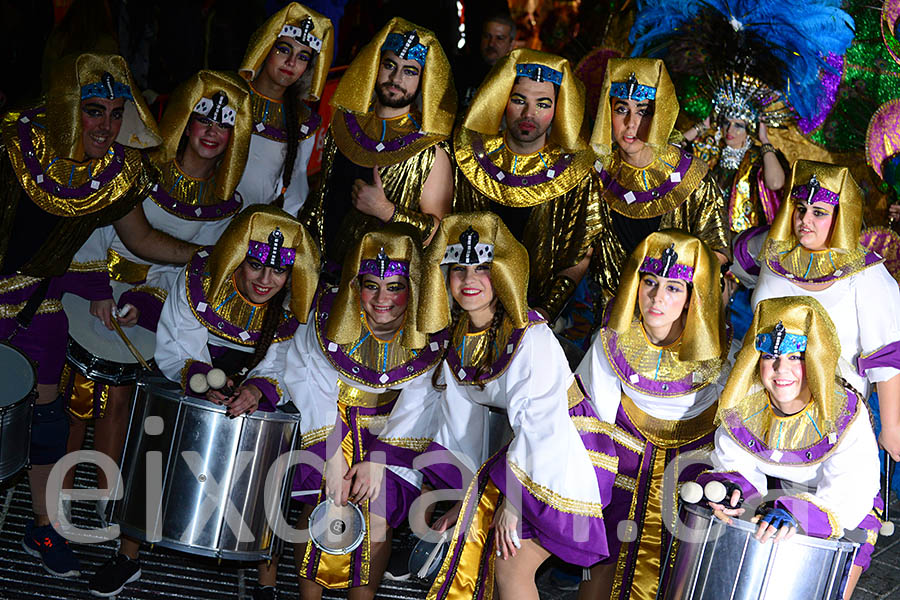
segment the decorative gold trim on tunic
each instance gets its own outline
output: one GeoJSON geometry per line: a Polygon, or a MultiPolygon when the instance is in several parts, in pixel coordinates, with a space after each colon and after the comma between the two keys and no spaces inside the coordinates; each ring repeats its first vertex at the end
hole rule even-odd
{"type": "Polygon", "coordinates": [[[637,479],[629,477],[622,474],[616,474],[614,481],[614,486],[631,492],[635,491],[637,484],[637,479]]]}
{"type": "Polygon", "coordinates": [[[827,517],[831,531],[828,539],[833,539],[843,535],[844,530],[836,514],[821,504],[819,500],[813,495],[809,493],[799,493],[794,497],[806,501],[815,506],[825,513],[827,517]]]}
{"type": "Polygon", "coordinates": [[[96,261],[78,262],[72,262],[67,271],[78,273],[101,272],[106,270],[106,262],[102,260],[94,260],[96,261]]]}
{"type": "MultiPolygon", "coordinates": [[[[54,299],[45,299],[39,306],[34,315],[48,314],[60,312],[64,309],[61,301],[54,299]]],[[[24,307],[27,301],[17,304],[0,304],[0,319],[10,319],[15,317],[24,307]]]]}
{"type": "Polygon", "coordinates": [[[588,454],[594,467],[601,468],[615,474],[618,469],[618,457],[609,455],[601,452],[587,450],[588,454]]]}
{"type": "Polygon", "coordinates": [[[645,448],[645,442],[632,435],[613,424],[602,421],[594,417],[576,416],[571,418],[576,427],[579,432],[594,433],[600,433],[608,435],[615,442],[640,455],[642,454],[645,448]]]}
{"type": "Polygon", "coordinates": [[[658,419],[641,410],[624,391],[621,395],[621,404],[631,422],[650,443],[659,448],[667,449],[678,448],[701,438],[711,433],[715,428],[714,422],[717,409],[715,402],[698,415],[690,419],[674,420],[658,419]]]}
{"type": "Polygon", "coordinates": [[[142,285],[131,288],[131,292],[139,292],[151,295],[160,302],[164,303],[167,297],[167,290],[161,288],[145,285],[142,285]]]}
{"type": "Polygon", "coordinates": [[[0,294],[4,294],[14,292],[34,284],[40,282],[41,278],[24,275],[15,275],[13,276],[0,281],[0,294]]]}
{"type": "MultiPolygon", "coordinates": [[[[345,119],[345,112],[337,110],[332,118],[330,130],[339,151],[354,163],[361,166],[370,168],[376,166],[382,168],[402,162],[446,139],[445,135],[425,135],[406,145],[401,149],[393,152],[374,152],[363,148],[348,128],[345,119]]],[[[388,141],[419,131],[417,123],[421,123],[421,116],[417,114],[405,115],[390,119],[381,119],[371,110],[363,116],[348,114],[349,118],[356,119],[364,134],[373,140],[388,141]]]]}
{"type": "Polygon", "coordinates": [[[335,427],[332,425],[313,430],[312,430],[302,435],[300,447],[302,449],[306,449],[327,439],[335,427]]]}
{"type": "Polygon", "coordinates": [[[429,446],[433,440],[429,438],[400,438],[394,437],[392,438],[380,438],[380,441],[395,447],[411,450],[420,453],[424,452],[429,446]]]}
{"type": "Polygon", "coordinates": [[[338,387],[338,401],[348,406],[354,407],[373,408],[385,405],[396,399],[399,394],[399,390],[388,390],[382,393],[375,393],[359,389],[343,381],[339,380],[337,383],[338,387]]]}
{"type": "Polygon", "coordinates": [[[110,278],[113,280],[130,284],[136,284],[145,281],[151,265],[135,262],[123,256],[111,248],[108,248],[106,265],[110,278]]]}
{"type": "Polygon", "coordinates": [[[525,471],[512,461],[507,461],[510,469],[522,485],[539,501],[561,512],[573,514],[597,517],[602,517],[602,504],[567,498],[548,488],[537,483],[530,479],[525,471]]]}

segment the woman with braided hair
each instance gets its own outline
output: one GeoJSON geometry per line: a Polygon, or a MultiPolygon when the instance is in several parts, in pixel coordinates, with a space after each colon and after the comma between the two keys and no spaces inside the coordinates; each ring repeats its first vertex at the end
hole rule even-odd
{"type": "Polygon", "coordinates": [[[315,142],[315,135],[322,118],[306,105],[305,100],[314,101],[320,98],[331,63],[333,48],[333,28],[329,19],[297,3],[291,3],[271,17],[254,33],[238,73],[247,80],[250,87],[254,125],[247,164],[238,189],[246,204],[276,204],[294,217],[305,202],[309,190],[306,171],[315,142]]]}

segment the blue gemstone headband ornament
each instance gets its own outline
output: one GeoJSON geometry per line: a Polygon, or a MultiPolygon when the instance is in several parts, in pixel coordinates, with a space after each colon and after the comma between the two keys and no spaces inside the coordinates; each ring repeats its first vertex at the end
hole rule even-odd
{"type": "Polygon", "coordinates": [[[791,192],[791,198],[795,200],[802,200],[810,204],[817,202],[823,202],[835,206],[839,205],[839,194],[831,191],[821,186],[814,173],[808,183],[798,186],[794,186],[791,192]]]}
{"type": "Polygon", "coordinates": [[[281,268],[293,265],[295,260],[295,250],[291,248],[284,248],[284,236],[278,227],[268,235],[268,243],[250,240],[248,244],[248,251],[247,256],[255,258],[264,266],[275,268],[281,268]]]}
{"type": "Polygon", "coordinates": [[[633,71],[625,82],[612,82],[610,88],[610,97],[625,99],[630,99],[638,102],[655,100],[656,94],[656,88],[654,87],[639,84],[633,71]]]}
{"type": "Polygon", "coordinates": [[[494,254],[494,248],[493,244],[479,243],[479,234],[470,226],[459,236],[459,243],[448,245],[443,259],[440,264],[450,264],[477,265],[492,262],[494,254]]]}
{"type": "Polygon", "coordinates": [[[314,27],[313,21],[308,16],[297,26],[285,24],[278,37],[283,36],[293,38],[299,43],[307,46],[317,53],[321,52],[322,40],[312,34],[314,27]]]}
{"type": "Polygon", "coordinates": [[[390,33],[381,48],[381,52],[392,51],[400,58],[404,60],[414,60],[424,67],[428,51],[427,47],[419,43],[419,37],[416,31],[410,31],[403,34],[395,33],[390,33]]]}
{"type": "Polygon", "coordinates": [[[537,82],[548,81],[558,86],[562,86],[563,77],[563,73],[544,65],[527,63],[516,64],[516,73],[517,77],[527,77],[537,82]]]}
{"type": "Polygon", "coordinates": [[[375,259],[365,259],[361,261],[358,276],[372,275],[383,279],[399,275],[404,277],[409,278],[409,263],[405,261],[392,260],[388,257],[383,248],[381,248],[375,259]]]}
{"type": "Polygon", "coordinates": [[[193,112],[201,115],[221,125],[235,126],[236,112],[233,108],[227,106],[228,102],[228,97],[224,92],[218,91],[211,99],[203,97],[194,108],[193,112]]]}
{"type": "Polygon", "coordinates": [[[782,322],[778,321],[771,333],[757,334],[756,339],[755,348],[760,352],[774,356],[799,352],[805,352],[807,345],[807,336],[796,334],[788,333],[784,327],[782,322]]]}
{"type": "Polygon", "coordinates": [[[81,100],[86,100],[92,98],[101,98],[109,100],[114,100],[118,98],[124,98],[134,101],[130,87],[126,84],[116,81],[112,75],[108,72],[104,72],[99,82],[88,84],[81,87],[81,100]]]}
{"type": "Polygon", "coordinates": [[[693,281],[694,270],[692,267],[677,263],[678,256],[674,249],[674,243],[664,250],[660,259],[649,257],[645,257],[643,262],[639,271],[643,273],[649,273],[661,277],[673,279],[679,279],[689,283],[693,281]]]}

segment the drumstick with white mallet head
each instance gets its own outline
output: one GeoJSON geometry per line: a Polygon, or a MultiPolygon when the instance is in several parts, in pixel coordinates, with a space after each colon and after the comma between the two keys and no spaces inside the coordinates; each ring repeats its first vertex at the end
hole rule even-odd
{"type": "Polygon", "coordinates": [[[227,386],[227,376],[223,370],[216,368],[212,368],[208,373],[195,373],[189,380],[189,386],[192,391],[197,394],[204,394],[210,389],[218,391],[227,397],[232,395],[234,391],[231,386],[227,386]]]}

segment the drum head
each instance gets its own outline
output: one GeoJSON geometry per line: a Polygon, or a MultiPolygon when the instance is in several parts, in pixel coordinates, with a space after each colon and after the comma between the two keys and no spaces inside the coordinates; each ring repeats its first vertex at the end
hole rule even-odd
{"type": "MultiPolygon", "coordinates": [[[[106,329],[100,320],[90,314],[90,302],[71,293],[63,295],[62,301],[69,324],[69,335],[86,350],[98,358],[118,363],[129,364],[138,362],[115,331],[106,329]]],[[[124,333],[140,352],[143,357],[148,360],[153,357],[155,349],[155,333],[138,326],[123,328],[124,333]]]]}
{"type": "Polygon", "coordinates": [[[317,505],[309,517],[309,527],[310,537],[314,544],[323,552],[336,555],[347,554],[355,550],[363,541],[366,529],[363,513],[355,504],[349,503],[345,506],[339,506],[330,500],[326,500],[317,505]]]}
{"type": "Polygon", "coordinates": [[[0,393],[0,408],[11,406],[28,395],[33,390],[36,383],[36,375],[34,367],[27,357],[17,349],[5,344],[0,344],[0,393]]]}
{"type": "Polygon", "coordinates": [[[446,555],[449,544],[448,536],[446,534],[436,541],[428,541],[421,538],[415,546],[409,559],[408,565],[409,571],[413,576],[422,578],[427,581],[432,581],[435,577],[446,555]]]}

